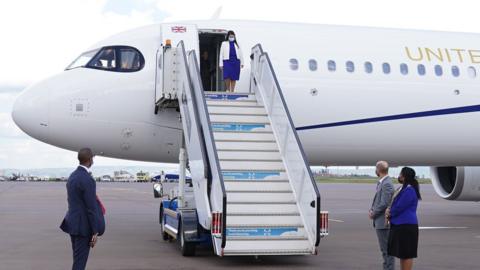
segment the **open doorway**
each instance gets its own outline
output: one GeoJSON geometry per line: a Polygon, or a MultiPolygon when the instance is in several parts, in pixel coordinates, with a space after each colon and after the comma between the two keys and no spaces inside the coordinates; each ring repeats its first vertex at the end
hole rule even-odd
{"type": "Polygon", "coordinates": [[[226,30],[199,30],[199,40],[200,70],[203,87],[204,91],[224,91],[223,76],[222,70],[219,67],[219,56],[221,44],[225,39],[227,32],[226,30]]]}

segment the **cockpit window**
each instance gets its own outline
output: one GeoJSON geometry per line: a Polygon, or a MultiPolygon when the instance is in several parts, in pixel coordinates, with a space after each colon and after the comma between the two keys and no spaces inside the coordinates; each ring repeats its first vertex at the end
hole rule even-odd
{"type": "Polygon", "coordinates": [[[82,67],[86,66],[89,61],[97,54],[100,49],[96,49],[94,50],[93,50],[83,53],[70,64],[66,69],[67,70],[73,69],[78,67],[82,67]]]}
{"type": "Polygon", "coordinates": [[[133,72],[141,70],[145,63],[143,56],[137,49],[127,46],[109,46],[87,52],[78,57],[67,69],[68,70],[77,67],[83,67],[108,71],[123,72],[133,72]]]}
{"type": "Polygon", "coordinates": [[[142,65],[142,61],[140,53],[136,50],[132,48],[121,48],[119,49],[120,61],[120,67],[122,71],[136,71],[140,69],[142,65]]]}
{"type": "Polygon", "coordinates": [[[108,48],[104,48],[89,62],[88,67],[103,69],[110,70],[115,70],[117,65],[116,64],[116,53],[115,49],[111,47],[106,47],[108,48]]]}

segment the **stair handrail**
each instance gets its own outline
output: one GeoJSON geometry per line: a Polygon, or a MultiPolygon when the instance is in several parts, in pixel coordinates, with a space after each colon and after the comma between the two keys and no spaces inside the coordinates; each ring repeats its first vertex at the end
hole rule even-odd
{"type": "MultiPolygon", "coordinates": [[[[183,41],[180,41],[178,45],[185,63],[180,64],[185,65],[189,86],[185,89],[189,92],[185,94],[191,97],[194,109],[195,116],[199,123],[200,141],[201,147],[203,152],[206,175],[211,187],[209,199],[212,212],[222,212],[222,229],[221,248],[226,247],[226,232],[227,210],[227,195],[223,178],[223,174],[221,173],[219,160],[213,135],[212,127],[205,99],[203,87],[201,81],[198,63],[195,51],[189,51],[188,56],[187,55],[183,41]]],[[[179,102],[183,102],[183,97],[179,96],[179,102]]]]}
{"type": "Polygon", "coordinates": [[[190,67],[193,72],[190,73],[195,75],[194,76],[193,82],[197,91],[194,91],[196,95],[198,110],[204,112],[199,112],[206,144],[208,145],[207,150],[207,155],[209,159],[209,163],[212,169],[211,172],[214,174],[211,176],[219,181],[212,181],[212,188],[211,195],[215,195],[221,199],[222,227],[222,241],[221,246],[223,249],[226,245],[227,203],[227,195],[223,176],[221,169],[211,123],[207,107],[203,86],[201,79],[198,61],[194,50],[189,52],[190,67]],[[221,189],[214,189],[215,184],[221,189]]]}
{"type": "MultiPolygon", "coordinates": [[[[315,246],[318,246],[321,237],[320,232],[321,221],[320,218],[320,212],[321,204],[319,191],[310,168],[308,165],[306,156],[294,125],[287,105],[271,61],[267,53],[263,51],[261,44],[257,44],[252,48],[251,63],[251,82],[250,86],[254,89],[256,94],[262,99],[269,116],[273,131],[277,139],[282,157],[285,164],[291,185],[299,206],[300,213],[304,221],[305,229],[314,239],[315,246]],[[268,79],[271,83],[270,90],[263,85],[268,79]]],[[[310,236],[308,240],[313,240],[310,236]]]]}

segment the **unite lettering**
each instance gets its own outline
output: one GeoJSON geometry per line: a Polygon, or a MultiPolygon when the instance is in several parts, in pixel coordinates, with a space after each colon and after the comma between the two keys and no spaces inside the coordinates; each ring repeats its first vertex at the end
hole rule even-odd
{"type": "Polygon", "coordinates": [[[424,61],[433,62],[450,63],[454,62],[463,63],[480,64],[480,50],[469,49],[449,48],[434,48],[422,47],[410,48],[406,45],[405,51],[408,58],[413,61],[424,61]]]}

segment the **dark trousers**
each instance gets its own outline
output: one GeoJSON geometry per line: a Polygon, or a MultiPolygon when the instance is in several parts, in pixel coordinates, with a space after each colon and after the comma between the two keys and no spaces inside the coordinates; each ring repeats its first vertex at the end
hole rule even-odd
{"type": "Polygon", "coordinates": [[[71,236],[71,240],[73,253],[73,261],[72,270],[84,270],[86,267],[87,262],[89,254],[90,248],[89,244],[91,239],[88,237],[69,235],[71,236]]]}
{"type": "Polygon", "coordinates": [[[388,247],[389,230],[387,229],[376,229],[377,236],[379,244],[383,259],[383,269],[386,270],[392,270],[395,268],[395,264],[394,257],[390,256],[389,256],[387,251],[388,247]]]}

